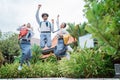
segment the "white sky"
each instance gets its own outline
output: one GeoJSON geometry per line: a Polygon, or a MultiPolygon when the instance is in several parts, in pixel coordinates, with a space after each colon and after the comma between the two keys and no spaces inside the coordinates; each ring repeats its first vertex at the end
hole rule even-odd
{"type": "Polygon", "coordinates": [[[38,4],[42,4],[40,16],[40,18],[42,21],[41,17],[41,13],[46,12],[48,13],[50,17],[49,18],[49,22],[52,19],[56,19],[57,14],[61,15],[60,16],[60,21],[63,22],[67,22],[65,23],[71,22],[71,23],[75,22],[76,24],[81,23],[87,20],[85,18],[83,15],[83,12],[82,12],[84,4],[85,4],[83,0],[0,0],[0,30],[2,30],[4,32],[11,31],[16,32],[16,28],[21,25],[25,23],[26,23],[30,22],[33,28],[34,28],[35,36],[33,37],[38,38],[39,38],[39,33],[37,29],[39,27],[36,21],[35,16],[38,4]]]}

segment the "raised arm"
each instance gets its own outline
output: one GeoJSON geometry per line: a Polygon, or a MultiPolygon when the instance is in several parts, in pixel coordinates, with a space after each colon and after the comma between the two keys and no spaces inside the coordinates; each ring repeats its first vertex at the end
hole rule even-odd
{"type": "Polygon", "coordinates": [[[39,12],[39,11],[41,7],[40,3],[38,6],[38,8],[36,14],[36,19],[38,24],[40,24],[39,12]]]}
{"type": "Polygon", "coordinates": [[[55,31],[53,31],[53,33],[58,32],[60,29],[59,20],[59,16],[58,14],[56,22],[57,26],[57,30],[55,31]]]}
{"type": "Polygon", "coordinates": [[[56,23],[58,28],[59,28],[60,24],[59,26],[59,16],[58,14],[56,23]]]}
{"type": "Polygon", "coordinates": [[[24,23],[23,25],[17,28],[17,32],[18,31],[22,30],[20,29],[26,26],[24,23]]]}
{"type": "Polygon", "coordinates": [[[51,26],[51,30],[54,34],[54,19],[52,19],[51,22],[52,22],[51,26]]]}

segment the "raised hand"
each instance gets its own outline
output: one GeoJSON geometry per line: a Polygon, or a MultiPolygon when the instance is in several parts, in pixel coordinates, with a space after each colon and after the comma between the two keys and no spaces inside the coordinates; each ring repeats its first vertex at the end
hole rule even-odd
{"type": "Polygon", "coordinates": [[[27,25],[25,24],[22,25],[23,27],[27,25]]]}
{"type": "Polygon", "coordinates": [[[38,6],[38,9],[40,9],[42,5],[40,3],[38,6]]]}
{"type": "Polygon", "coordinates": [[[54,19],[50,20],[53,22],[51,23],[54,23],[54,19]]]}
{"type": "Polygon", "coordinates": [[[58,18],[61,16],[58,14],[57,17],[58,18]]]}

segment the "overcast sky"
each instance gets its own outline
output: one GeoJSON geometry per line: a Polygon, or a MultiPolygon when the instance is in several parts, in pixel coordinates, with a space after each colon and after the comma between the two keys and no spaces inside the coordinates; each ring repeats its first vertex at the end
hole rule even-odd
{"type": "MultiPolygon", "coordinates": [[[[50,15],[49,19],[51,22],[51,19],[56,19],[57,14],[61,15],[60,16],[60,21],[63,22],[71,22],[71,23],[75,22],[76,24],[84,22],[86,20],[84,16],[83,17],[83,12],[82,12],[84,4],[85,4],[83,0],[0,0],[0,30],[2,30],[4,32],[11,31],[16,32],[16,28],[19,26],[28,22],[32,23],[31,24],[34,29],[35,35],[34,37],[39,38],[39,32],[37,30],[38,26],[39,27],[37,23],[35,18],[35,14],[37,9],[38,4],[42,4],[42,5],[41,9],[40,14],[44,12],[46,12],[50,15]]],[[[41,15],[40,16],[41,18],[41,15]]]]}

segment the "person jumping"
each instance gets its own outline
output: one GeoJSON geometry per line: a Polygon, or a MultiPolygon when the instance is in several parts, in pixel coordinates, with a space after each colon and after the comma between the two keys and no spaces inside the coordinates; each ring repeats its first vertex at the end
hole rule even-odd
{"type": "Polygon", "coordinates": [[[22,66],[24,62],[25,63],[26,62],[29,67],[30,65],[29,59],[30,60],[32,56],[31,47],[30,40],[31,42],[31,37],[32,37],[34,33],[33,34],[33,30],[30,23],[29,22],[26,26],[25,24],[21,26],[16,30],[20,31],[19,38],[18,36],[19,41],[20,49],[21,47],[22,55],[20,61],[20,66],[19,64],[18,70],[22,70],[22,66]]]}
{"type": "Polygon", "coordinates": [[[54,24],[52,20],[52,25],[48,20],[49,15],[47,13],[43,13],[42,16],[43,21],[40,21],[39,15],[39,11],[41,7],[41,3],[39,6],[38,4],[38,8],[36,14],[36,18],[38,25],[39,23],[40,34],[41,32],[40,37],[40,47],[43,48],[44,48],[47,43],[47,47],[50,48],[51,46],[51,32],[53,32],[54,28],[54,24]]]}

